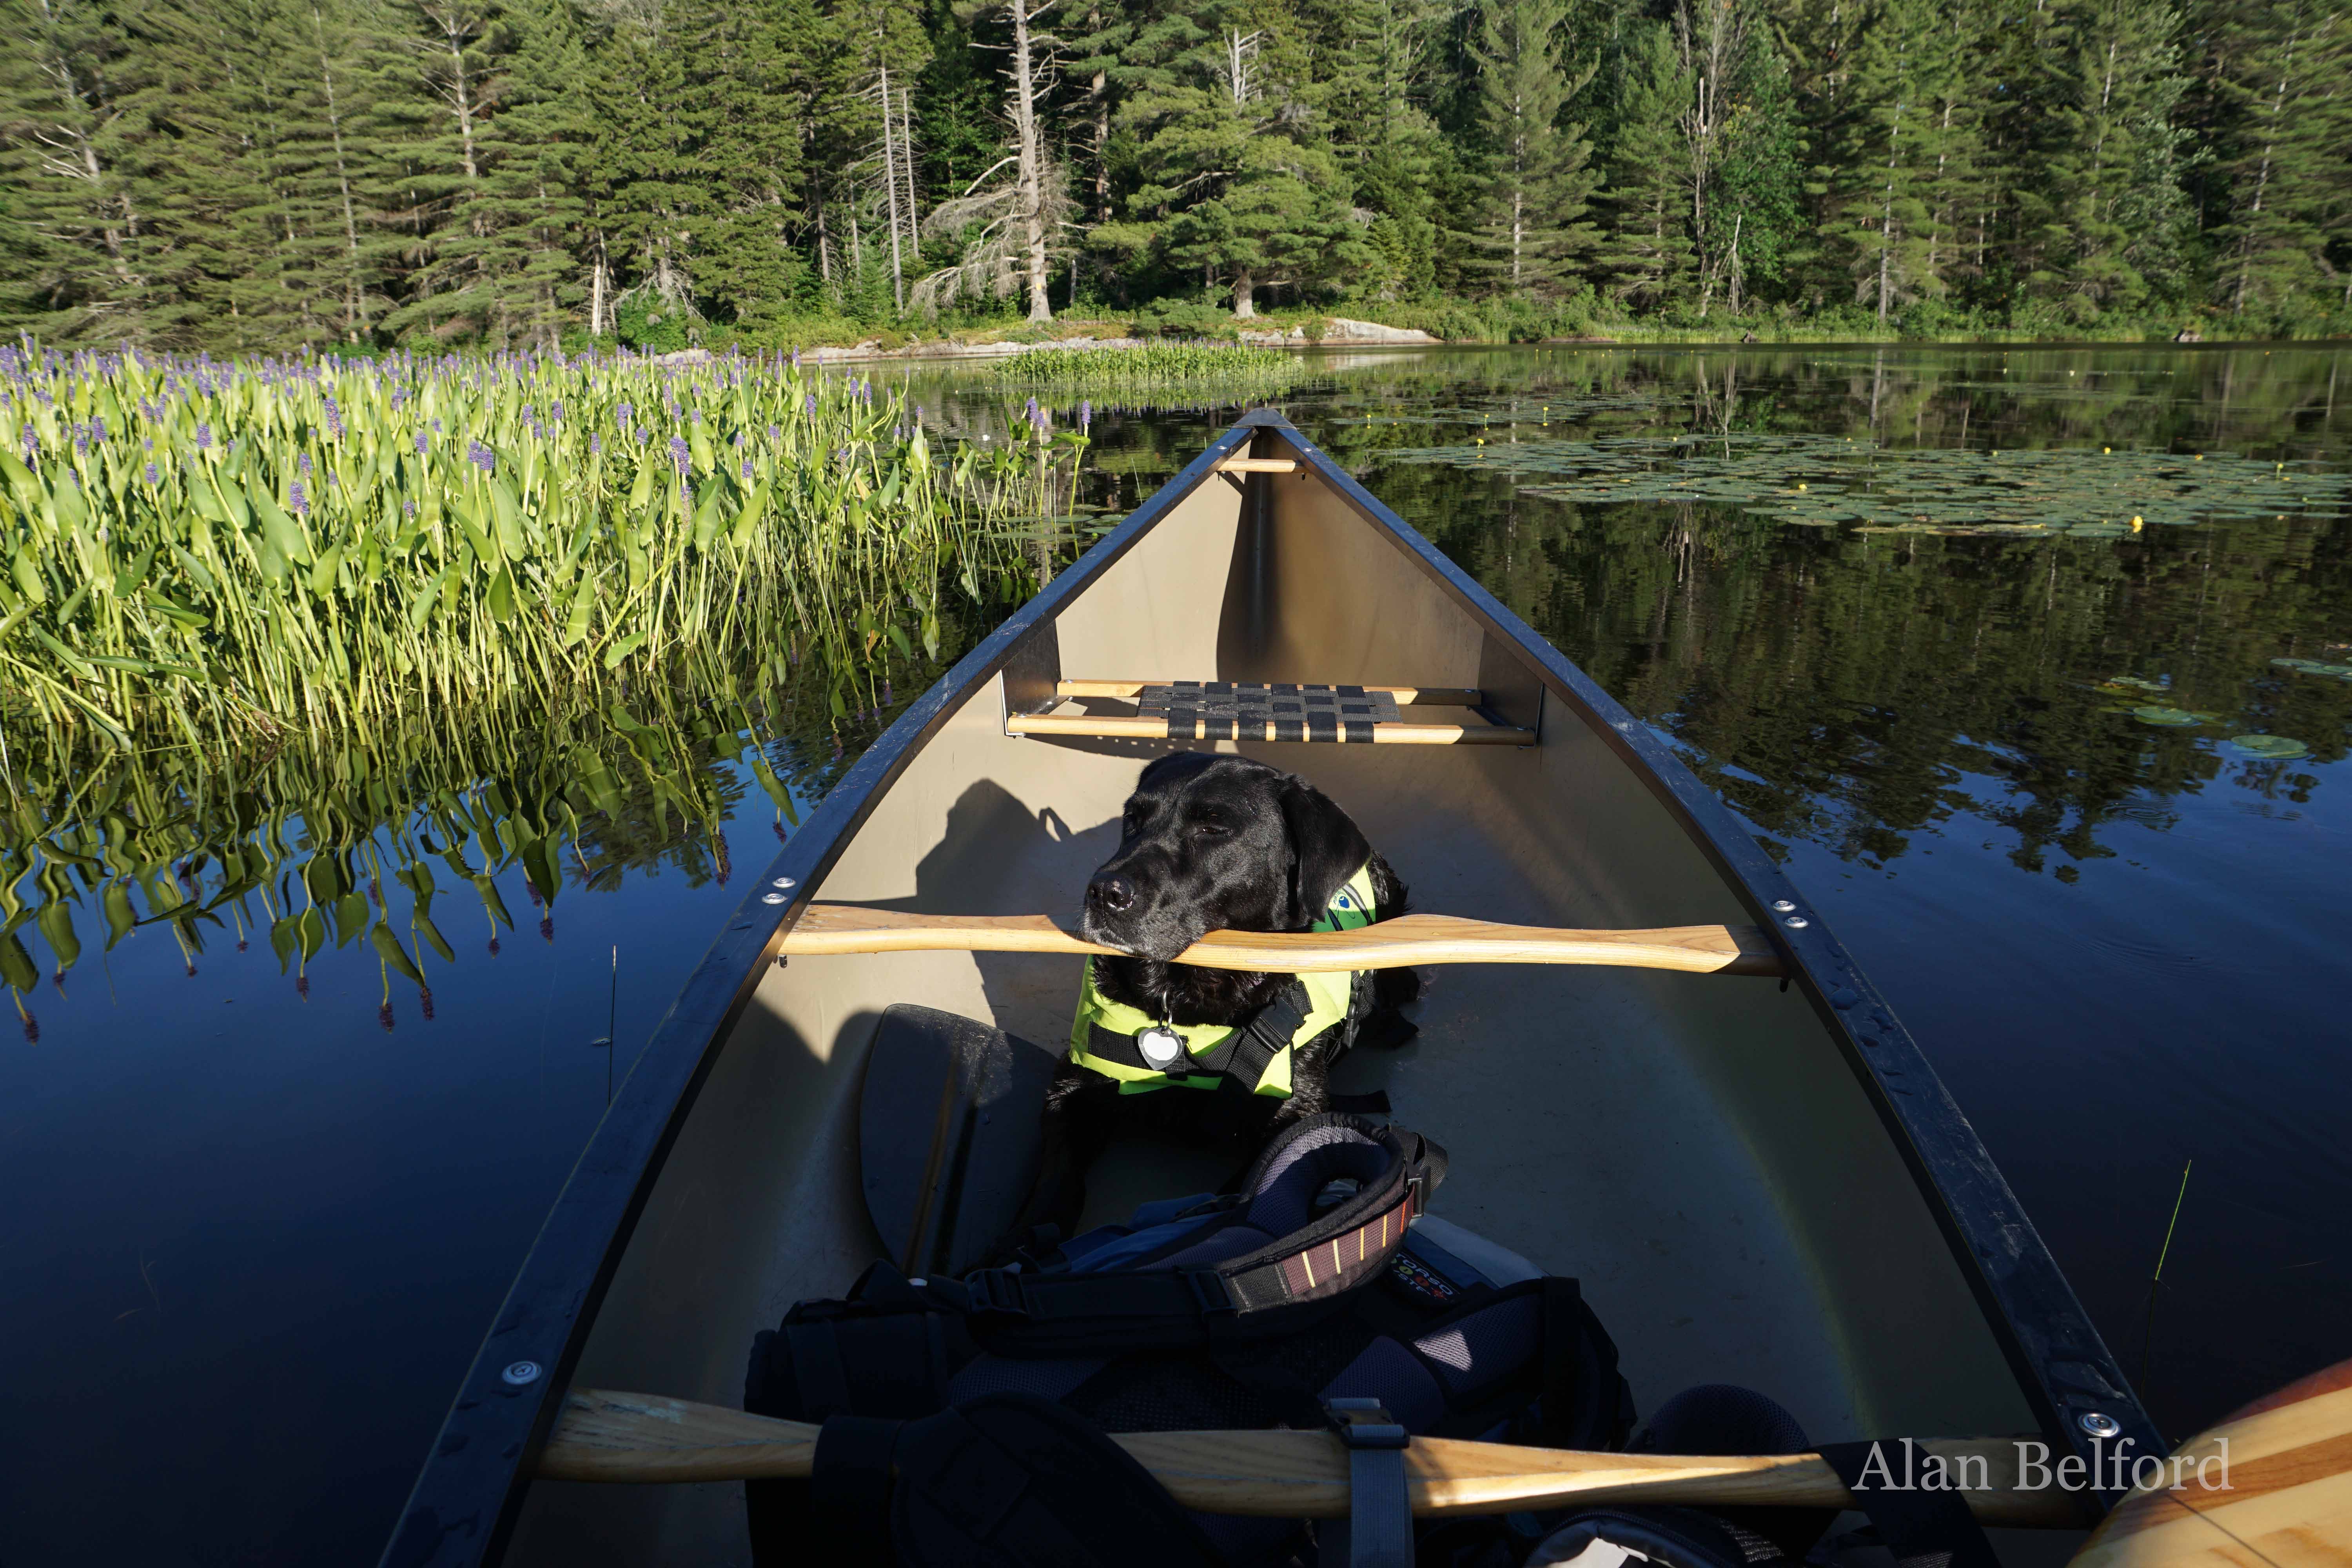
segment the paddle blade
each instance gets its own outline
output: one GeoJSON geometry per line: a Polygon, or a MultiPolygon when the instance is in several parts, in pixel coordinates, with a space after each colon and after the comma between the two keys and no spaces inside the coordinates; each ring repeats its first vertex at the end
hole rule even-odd
{"type": "Polygon", "coordinates": [[[891,1258],[909,1276],[961,1274],[983,1261],[1017,1216],[1037,1173],[1044,1099],[1058,1065],[1055,1055],[975,1020],[931,1008],[900,1004],[885,1012],[869,1051],[860,1105],[860,1164],[866,1207],[891,1258]]]}

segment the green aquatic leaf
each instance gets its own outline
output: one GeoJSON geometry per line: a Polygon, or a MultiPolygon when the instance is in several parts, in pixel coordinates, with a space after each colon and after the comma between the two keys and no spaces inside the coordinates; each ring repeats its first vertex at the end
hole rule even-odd
{"type": "Polygon", "coordinates": [[[428,915],[420,910],[412,916],[415,927],[436,953],[446,962],[454,963],[456,960],[455,952],[428,915]]]}
{"type": "Polygon", "coordinates": [[[331,909],[336,933],[336,945],[340,948],[355,940],[367,926],[369,920],[369,904],[367,894],[355,889],[336,900],[331,909]]]}
{"type": "Polygon", "coordinates": [[[2173,727],[2192,726],[2210,721],[2210,716],[2173,707],[2150,705],[2133,708],[2130,711],[2140,722],[2157,726],[2173,727]]]}
{"type": "Polygon", "coordinates": [[[2244,754],[2265,760],[2293,760],[2309,755],[2309,747],[2304,742],[2286,737],[2258,733],[2229,736],[2225,744],[2244,754]]]}
{"type": "Polygon", "coordinates": [[[369,931],[370,942],[382,960],[391,968],[420,986],[425,984],[424,978],[396,936],[385,923],[378,922],[369,931]]]}
{"type": "Polygon", "coordinates": [[[110,952],[116,944],[136,928],[139,921],[131,900],[128,884],[118,879],[107,881],[101,894],[101,908],[110,931],[104,948],[110,952]]]}
{"type": "Polygon", "coordinates": [[[45,900],[35,915],[36,923],[55,957],[55,971],[59,973],[70,971],[80,957],[81,946],[72,923],[70,903],[53,895],[45,900]]]}
{"type": "Polygon", "coordinates": [[[21,993],[29,994],[37,987],[39,981],[38,972],[28,952],[13,931],[0,933],[0,980],[21,993]]]}

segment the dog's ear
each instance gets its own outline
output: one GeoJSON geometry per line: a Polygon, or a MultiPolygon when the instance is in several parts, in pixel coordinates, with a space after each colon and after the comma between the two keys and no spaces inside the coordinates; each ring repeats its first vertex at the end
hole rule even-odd
{"type": "Polygon", "coordinates": [[[1291,845],[1290,889],[1293,925],[1304,926],[1322,917],[1332,897],[1370,858],[1370,843],[1346,813],[1320,791],[1297,777],[1286,777],[1279,788],[1279,801],[1291,845]]]}

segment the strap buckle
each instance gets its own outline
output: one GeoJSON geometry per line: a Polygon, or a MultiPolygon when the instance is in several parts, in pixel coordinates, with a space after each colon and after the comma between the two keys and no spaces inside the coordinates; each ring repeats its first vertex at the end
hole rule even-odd
{"type": "Polygon", "coordinates": [[[1410,1446],[1410,1434],[1376,1398],[1327,1398],[1324,1402],[1328,1425],[1348,1448],[1368,1450],[1404,1449],[1410,1446]]]}
{"type": "Polygon", "coordinates": [[[971,1310],[1001,1313],[1026,1318],[1033,1314],[1025,1291],[1024,1277],[1004,1268],[976,1270],[962,1281],[971,1294],[971,1310]]]}
{"type": "Polygon", "coordinates": [[[1240,1306],[1225,1279],[1213,1268],[1178,1270],[1178,1277],[1185,1282],[1201,1311],[1205,1314],[1237,1312],[1240,1306]]]}

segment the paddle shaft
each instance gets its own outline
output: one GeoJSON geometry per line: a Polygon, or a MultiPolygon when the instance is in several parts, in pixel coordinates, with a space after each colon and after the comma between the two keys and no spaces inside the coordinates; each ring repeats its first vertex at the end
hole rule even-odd
{"type": "MultiPolygon", "coordinates": [[[[1782,969],[1760,929],[1715,925],[1636,930],[1573,930],[1498,924],[1444,915],[1409,914],[1349,931],[1283,933],[1213,931],[1174,960],[1193,966],[1263,972],[1337,972],[1463,963],[1612,965],[1717,973],[1777,976],[1782,969]]],[[[1088,942],[1049,917],[935,915],[840,904],[812,904],[784,938],[782,951],[788,955],[826,955],[938,950],[1115,955],[1117,950],[1088,942]]]]}
{"type": "MultiPolygon", "coordinates": [[[[1702,1506],[1767,1505],[1841,1509],[1853,1506],[1852,1496],[1826,1462],[1814,1455],[1704,1457],[1570,1451],[1419,1436],[1405,1451],[1409,1492],[1415,1515],[1495,1513],[1573,1504],[1643,1503],[1702,1506]]],[[[591,1390],[573,1390],[537,1467],[542,1479],[625,1483],[701,1482],[809,1476],[820,1428],[667,1397],[591,1390]]],[[[1284,1518],[1341,1518],[1349,1512],[1349,1458],[1336,1436],[1309,1430],[1116,1434],[1115,1439],[1185,1507],[1217,1513],[1284,1518]]],[[[1990,1525],[2074,1528],[2084,1522],[2074,1497],[2058,1490],[2025,1490],[2017,1484],[2016,1442],[2003,1438],[1925,1441],[1920,1447],[1950,1460],[1982,1458],[1987,1487],[1962,1493],[1978,1518],[1990,1525]]]]}

